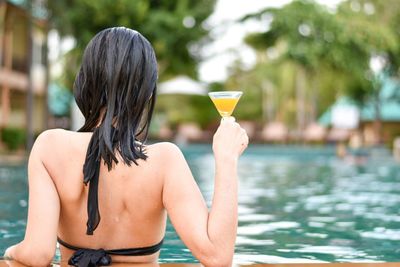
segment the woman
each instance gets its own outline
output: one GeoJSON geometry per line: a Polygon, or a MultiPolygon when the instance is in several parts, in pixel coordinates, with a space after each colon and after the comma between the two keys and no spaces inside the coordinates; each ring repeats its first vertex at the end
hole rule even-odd
{"type": "Polygon", "coordinates": [[[156,262],[165,232],[167,214],[182,240],[200,262],[207,266],[230,266],[233,255],[237,224],[237,159],[248,145],[247,133],[233,120],[222,120],[213,140],[216,170],[214,196],[210,213],[180,149],[170,143],[145,144],[156,96],[157,64],[154,52],[149,42],[138,32],[122,27],[103,30],[92,39],[85,50],[82,63],[74,84],[74,93],[76,101],[85,118],[85,125],[77,132],[56,129],[45,131],[37,139],[31,153],[28,166],[29,192],[29,206],[27,227],[24,241],[7,249],[5,256],[25,264],[35,266],[47,266],[54,256],[57,238],[60,244],[62,262],[69,259],[69,264],[77,266],[107,265],[112,262],[156,262]]]}

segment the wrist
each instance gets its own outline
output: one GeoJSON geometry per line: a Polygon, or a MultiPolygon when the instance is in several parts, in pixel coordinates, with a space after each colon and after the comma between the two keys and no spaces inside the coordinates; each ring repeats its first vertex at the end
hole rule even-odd
{"type": "Polygon", "coordinates": [[[238,158],[232,155],[215,155],[215,162],[216,166],[225,166],[234,167],[236,168],[238,160],[238,158]]]}

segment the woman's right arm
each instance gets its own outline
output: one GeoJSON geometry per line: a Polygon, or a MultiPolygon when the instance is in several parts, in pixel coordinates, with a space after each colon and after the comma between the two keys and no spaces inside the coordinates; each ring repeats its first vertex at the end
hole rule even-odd
{"type": "Polygon", "coordinates": [[[182,240],[200,262],[206,266],[230,266],[233,258],[237,226],[237,160],[248,144],[248,138],[244,130],[235,121],[223,120],[214,136],[213,147],[216,168],[215,175],[214,194],[210,211],[209,212],[203,197],[181,152],[175,145],[168,145],[168,159],[164,162],[166,169],[163,192],[163,201],[171,221],[182,240]]]}

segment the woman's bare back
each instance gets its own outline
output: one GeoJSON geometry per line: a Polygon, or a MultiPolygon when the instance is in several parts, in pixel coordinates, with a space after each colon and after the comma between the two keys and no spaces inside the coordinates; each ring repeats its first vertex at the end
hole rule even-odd
{"type": "MultiPolygon", "coordinates": [[[[123,163],[122,159],[110,172],[105,165],[101,163],[98,194],[99,198],[99,207],[101,219],[100,224],[92,236],[86,234],[88,187],[83,184],[83,165],[91,133],[80,133],[62,130],[53,130],[54,132],[47,145],[51,149],[44,160],[47,169],[55,184],[60,200],[60,215],[58,235],[61,239],[72,245],[87,248],[94,248],[113,249],[143,247],[154,245],[162,240],[165,232],[166,216],[162,200],[163,176],[160,166],[162,162],[162,144],[158,144],[146,146],[148,160],[138,160],[139,166],[133,165],[129,166],[123,163]]],[[[113,261],[148,262],[157,260],[158,253],[148,256],[113,256],[113,261]]],[[[72,255],[72,251],[61,246],[62,259],[67,259],[72,255]]]]}
{"type": "MultiPolygon", "coordinates": [[[[29,203],[26,233],[23,241],[7,249],[5,255],[30,266],[48,266],[54,254],[57,235],[65,241],[77,247],[92,248],[116,249],[149,246],[157,244],[164,236],[167,213],[176,231],[183,242],[204,266],[231,266],[234,249],[237,223],[237,159],[247,146],[248,138],[244,131],[237,123],[226,120],[221,123],[214,137],[213,145],[216,172],[215,176],[214,193],[211,210],[209,211],[185,159],[178,147],[170,143],[160,143],[146,147],[148,159],[138,161],[139,165],[130,167],[120,163],[109,173],[105,166],[101,165],[99,181],[99,203],[101,222],[92,236],[86,235],[87,205],[88,190],[83,183],[83,164],[91,133],[78,133],[62,130],[48,130],[41,134],[37,139],[30,155],[28,167],[29,189],[29,203]]],[[[113,262],[156,262],[159,252],[148,256],[126,256],[112,257],[113,262]]],[[[61,246],[62,261],[66,261],[73,252],[61,246]]]]}

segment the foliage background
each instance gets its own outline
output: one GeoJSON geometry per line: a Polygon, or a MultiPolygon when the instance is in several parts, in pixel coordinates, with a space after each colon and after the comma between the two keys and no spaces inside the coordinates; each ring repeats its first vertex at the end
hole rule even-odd
{"type": "MultiPolygon", "coordinates": [[[[243,90],[244,94],[234,115],[243,120],[251,120],[263,124],[269,121],[280,121],[292,127],[303,128],[306,124],[314,121],[340,96],[347,95],[361,105],[379,95],[380,85],[370,67],[370,58],[378,56],[385,59],[384,72],[391,77],[398,78],[400,61],[400,2],[396,0],[344,0],[334,11],[311,0],[296,0],[280,8],[268,8],[260,12],[242,17],[239,22],[256,19],[263,23],[265,30],[248,35],[244,41],[257,53],[257,62],[253,67],[245,69],[239,59],[230,68],[229,76],[226,81],[209,85],[211,90],[243,90]]],[[[154,47],[159,61],[160,81],[184,74],[196,79],[198,63],[202,60],[201,46],[211,41],[206,20],[213,11],[216,0],[205,0],[201,1],[187,0],[170,1],[164,0],[114,0],[59,0],[49,2],[51,26],[56,29],[63,35],[72,35],[76,40],[76,47],[65,56],[65,74],[57,79],[65,86],[72,89],[72,83],[84,48],[90,39],[99,31],[107,27],[124,26],[138,30],[151,41],[154,47]]],[[[195,96],[173,96],[159,96],[156,113],[162,115],[173,128],[181,122],[195,122],[205,129],[219,118],[207,97],[195,96]]]]}

